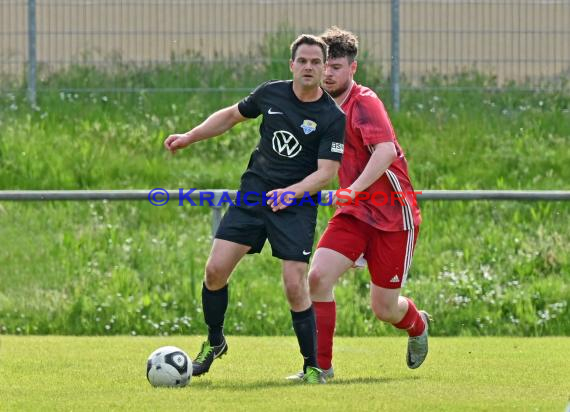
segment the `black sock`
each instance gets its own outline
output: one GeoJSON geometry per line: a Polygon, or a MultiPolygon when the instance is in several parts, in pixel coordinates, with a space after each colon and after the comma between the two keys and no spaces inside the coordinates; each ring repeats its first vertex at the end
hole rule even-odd
{"type": "Polygon", "coordinates": [[[228,304],[228,286],[227,284],[221,289],[214,291],[208,290],[204,282],[202,290],[202,303],[205,322],[208,326],[208,340],[212,346],[218,346],[224,341],[223,332],[223,327],[226,311],[228,304]]]}
{"type": "Polygon", "coordinates": [[[291,311],[293,325],[304,360],[303,372],[306,372],[307,365],[308,366],[318,367],[317,362],[317,349],[316,326],[316,319],[312,304],[311,307],[304,311],[298,312],[291,311]]]}

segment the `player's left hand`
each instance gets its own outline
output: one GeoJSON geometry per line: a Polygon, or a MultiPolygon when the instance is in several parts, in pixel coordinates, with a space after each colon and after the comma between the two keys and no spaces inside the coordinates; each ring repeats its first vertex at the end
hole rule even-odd
{"type": "Polygon", "coordinates": [[[271,207],[272,211],[275,212],[282,210],[293,204],[295,200],[295,194],[292,192],[282,188],[280,189],[275,189],[267,192],[267,205],[271,207]]]}

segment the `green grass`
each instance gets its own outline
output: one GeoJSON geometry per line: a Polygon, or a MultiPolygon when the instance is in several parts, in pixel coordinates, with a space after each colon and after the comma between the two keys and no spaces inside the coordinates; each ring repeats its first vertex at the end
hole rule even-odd
{"type": "MultiPolygon", "coordinates": [[[[61,203],[6,203],[0,215],[0,271],[0,329],[4,334],[199,334],[204,332],[200,298],[203,269],[210,245],[210,214],[206,208],[170,205],[158,208],[144,202],[101,202],[61,203]]],[[[563,203],[424,202],[423,206],[425,223],[422,228],[413,266],[405,292],[438,318],[439,326],[435,333],[441,335],[569,335],[570,330],[568,319],[570,288],[568,280],[568,222],[550,216],[568,216],[569,206],[563,203]],[[465,215],[472,219],[466,224],[465,215]]],[[[232,278],[226,329],[233,334],[247,335],[288,334],[289,315],[281,287],[280,262],[270,256],[270,249],[268,244],[261,255],[245,257],[232,278]]],[[[394,334],[393,330],[376,320],[369,307],[367,271],[351,271],[341,281],[336,294],[339,307],[337,334],[372,336],[394,334]]],[[[329,210],[322,208],[318,228],[320,234],[325,227],[329,210]]]]}
{"type": "MultiPolygon", "coordinates": [[[[207,209],[172,204],[158,209],[145,202],[70,202],[0,203],[0,334],[196,334],[204,331],[200,306],[200,285],[210,244],[210,215],[207,209]]],[[[161,146],[167,134],[189,130],[212,111],[241,99],[246,93],[220,89],[214,93],[124,93],[98,93],[40,92],[37,109],[29,109],[22,93],[0,95],[0,190],[27,189],[67,189],[236,188],[258,136],[259,121],[243,123],[221,137],[197,144],[173,158],[161,146]]],[[[465,336],[484,335],[570,335],[570,261],[567,246],[570,242],[570,202],[430,202],[421,202],[424,221],[405,293],[436,315],[440,323],[436,334],[465,336]]],[[[493,79],[470,73],[453,78],[427,78],[426,85],[467,87],[462,93],[445,89],[403,92],[401,112],[390,112],[398,138],[407,156],[415,189],[534,189],[569,190],[570,174],[570,95],[562,89],[557,92],[525,93],[509,88],[493,93],[475,87],[493,87],[493,79]]],[[[267,42],[263,55],[275,58],[265,65],[238,69],[232,64],[205,64],[141,68],[120,66],[114,74],[83,67],[71,67],[68,72],[44,76],[43,90],[62,88],[71,80],[74,86],[98,87],[113,79],[131,86],[166,87],[181,80],[180,87],[251,86],[267,78],[287,76],[276,67],[281,39],[267,42]]],[[[287,334],[288,314],[280,283],[280,266],[267,249],[261,256],[247,257],[237,270],[230,286],[231,302],[226,329],[233,334],[248,335],[287,334]]],[[[394,333],[374,319],[368,304],[368,275],[364,272],[350,272],[337,289],[340,335],[378,336],[394,333]]],[[[373,68],[360,61],[360,79],[386,98],[385,79],[375,76],[373,68]]],[[[330,210],[321,208],[317,234],[324,229],[330,210]]]]}
{"type": "MultiPolygon", "coordinates": [[[[22,95],[1,98],[0,121],[0,188],[21,189],[133,188],[162,186],[177,187],[235,187],[258,138],[258,121],[242,123],[223,136],[198,144],[172,159],[162,147],[163,140],[169,133],[186,131],[201,121],[212,111],[237,101],[247,93],[193,94],[107,94],[47,93],[40,96],[37,110],[29,110],[22,95]]],[[[407,155],[413,180],[417,189],[566,189],[570,180],[568,146],[570,135],[570,96],[565,94],[521,93],[506,91],[502,94],[477,91],[458,93],[440,90],[433,92],[408,92],[405,96],[405,105],[400,113],[391,113],[398,138],[407,155]]],[[[377,89],[380,96],[385,97],[384,89],[377,89]]]]}
{"type": "Polygon", "coordinates": [[[230,350],[228,356],[216,361],[207,376],[193,379],[188,387],[181,389],[154,389],[147,383],[145,375],[146,357],[159,346],[170,344],[180,346],[193,357],[201,342],[198,337],[151,338],[147,337],[26,337],[2,336],[0,342],[0,386],[2,390],[1,411],[55,410],[299,410],[303,409],[377,411],[419,410],[424,411],[481,411],[485,410],[518,411],[563,411],[569,400],[567,355],[570,351],[570,339],[563,338],[431,338],[429,357],[420,369],[411,372],[404,363],[406,338],[340,338],[336,340],[335,368],[338,375],[327,385],[310,387],[285,381],[283,377],[299,369],[301,360],[294,337],[229,337],[230,350]]]}

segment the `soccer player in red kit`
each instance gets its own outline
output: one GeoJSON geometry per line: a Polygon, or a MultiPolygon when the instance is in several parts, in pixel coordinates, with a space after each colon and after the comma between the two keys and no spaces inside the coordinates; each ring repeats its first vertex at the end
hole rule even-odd
{"type": "MultiPolygon", "coordinates": [[[[407,366],[413,369],[418,368],[426,358],[428,350],[428,329],[429,315],[424,311],[419,311],[411,300],[399,294],[406,280],[421,222],[420,212],[408,173],[407,162],[382,102],[372,90],[354,82],[353,77],[357,68],[357,37],[352,33],[332,26],[321,36],[329,47],[328,57],[323,86],[346,114],[344,153],[339,172],[339,180],[342,190],[332,201],[339,206],[320,240],[311,264],[309,275],[310,292],[316,314],[318,341],[318,363],[326,379],[334,376],[332,365],[333,336],[336,322],[336,306],[333,291],[336,282],[363,254],[371,275],[371,306],[377,318],[408,332],[407,366]]],[[[301,372],[288,378],[302,378],[301,372]]]]}

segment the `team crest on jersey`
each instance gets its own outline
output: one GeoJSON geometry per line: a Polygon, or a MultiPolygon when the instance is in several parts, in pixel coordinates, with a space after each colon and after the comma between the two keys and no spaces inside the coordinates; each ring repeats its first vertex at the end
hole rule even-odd
{"type": "Polygon", "coordinates": [[[306,135],[311,133],[311,132],[315,131],[317,126],[316,122],[306,119],[305,119],[300,127],[301,127],[306,135]]]}

